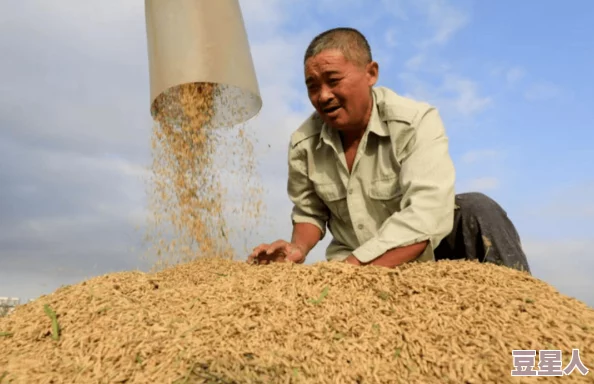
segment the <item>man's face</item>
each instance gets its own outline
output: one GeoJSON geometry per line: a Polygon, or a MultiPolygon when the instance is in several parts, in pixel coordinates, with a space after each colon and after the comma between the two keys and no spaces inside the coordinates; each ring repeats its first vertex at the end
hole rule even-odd
{"type": "Polygon", "coordinates": [[[349,62],[339,50],[326,50],[307,60],[305,64],[305,77],[309,98],[312,104],[326,124],[335,129],[343,131],[350,131],[365,128],[369,115],[371,99],[370,88],[376,83],[378,75],[378,64],[374,62],[364,66],[349,62]]]}

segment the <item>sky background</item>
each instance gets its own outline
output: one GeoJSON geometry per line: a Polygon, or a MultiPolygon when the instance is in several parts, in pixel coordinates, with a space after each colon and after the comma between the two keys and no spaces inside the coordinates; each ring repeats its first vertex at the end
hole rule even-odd
{"type": "MultiPolygon", "coordinates": [[[[562,3],[558,1],[382,0],[241,0],[241,4],[264,104],[261,112],[248,126],[259,139],[257,150],[269,219],[258,236],[247,240],[253,245],[291,236],[290,203],[286,194],[286,148],[291,133],[311,111],[303,81],[302,55],[312,37],[326,29],[342,25],[358,28],[367,36],[380,67],[379,83],[401,94],[435,104],[443,116],[457,170],[457,192],[481,191],[498,201],[517,226],[535,276],[555,286],[558,290],[594,306],[594,128],[594,47],[593,2],[585,0],[562,3]]],[[[143,1],[137,0],[82,1],[0,0],[3,10],[0,17],[0,296],[15,296],[25,300],[54,291],[57,287],[108,272],[147,267],[141,259],[146,215],[145,170],[150,161],[149,81],[143,1]]],[[[309,263],[323,260],[327,237],[309,256],[309,263]]]]}

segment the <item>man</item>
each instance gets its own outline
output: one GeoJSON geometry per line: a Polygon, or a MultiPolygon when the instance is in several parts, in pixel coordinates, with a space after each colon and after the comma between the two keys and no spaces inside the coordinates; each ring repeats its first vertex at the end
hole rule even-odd
{"type": "Polygon", "coordinates": [[[393,267],[412,261],[429,261],[445,259],[476,259],[530,272],[516,229],[498,204],[483,194],[473,193],[454,195],[455,171],[449,154],[448,141],[438,111],[432,106],[405,98],[384,87],[374,87],[379,75],[378,64],[373,61],[369,45],[362,33],[350,28],[336,28],[317,35],[309,45],[304,57],[305,79],[309,98],[316,111],[292,134],[289,149],[288,194],[294,205],[292,213],[293,231],[291,242],[282,240],[256,247],[247,261],[262,264],[285,261],[302,263],[310,251],[325,235],[327,226],[333,237],[325,255],[329,261],[342,261],[356,265],[373,265],[393,267]]]}

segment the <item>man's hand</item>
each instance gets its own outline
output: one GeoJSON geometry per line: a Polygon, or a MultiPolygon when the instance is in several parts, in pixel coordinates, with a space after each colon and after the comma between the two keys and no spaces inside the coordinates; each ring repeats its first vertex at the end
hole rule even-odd
{"type": "Polygon", "coordinates": [[[275,262],[283,262],[304,263],[306,254],[303,248],[296,244],[290,243],[283,240],[278,240],[270,244],[262,244],[256,247],[249,256],[247,261],[251,264],[267,264],[275,262]]]}

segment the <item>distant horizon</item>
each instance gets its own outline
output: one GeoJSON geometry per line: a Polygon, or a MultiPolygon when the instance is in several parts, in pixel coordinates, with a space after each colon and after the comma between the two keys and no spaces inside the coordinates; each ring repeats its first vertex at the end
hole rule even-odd
{"type": "Polygon", "coordinates": [[[39,295],[38,297],[34,298],[23,299],[20,297],[12,297],[0,296],[0,306],[11,306],[10,303],[15,301],[18,303],[15,305],[22,305],[20,304],[31,302],[44,295],[39,295]]]}

